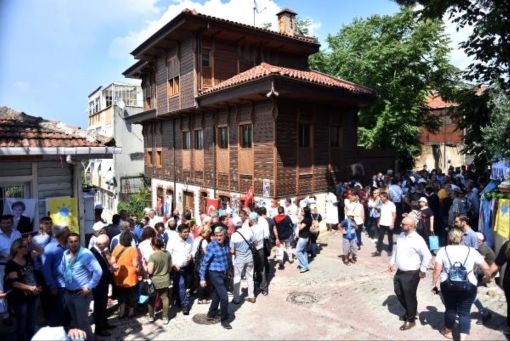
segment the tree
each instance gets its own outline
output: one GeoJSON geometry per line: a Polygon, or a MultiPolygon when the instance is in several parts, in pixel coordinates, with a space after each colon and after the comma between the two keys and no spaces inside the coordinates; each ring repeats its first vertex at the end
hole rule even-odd
{"type": "Polygon", "coordinates": [[[431,131],[437,130],[439,122],[436,117],[424,114],[427,110],[425,100],[432,90],[436,90],[442,95],[450,92],[457,79],[456,70],[448,61],[449,47],[449,38],[445,35],[442,23],[438,20],[419,21],[411,9],[403,7],[400,12],[392,16],[383,16],[375,15],[365,19],[356,19],[352,23],[341,28],[338,34],[327,38],[329,49],[311,57],[310,63],[313,68],[372,88],[377,92],[378,98],[374,106],[361,111],[359,115],[359,144],[365,147],[383,147],[396,149],[402,167],[412,167],[414,157],[420,153],[421,145],[418,138],[420,127],[425,126],[431,131]]]}
{"type": "Polygon", "coordinates": [[[417,12],[424,21],[430,18],[441,19],[446,13],[457,26],[457,30],[472,26],[473,30],[468,39],[460,44],[467,55],[475,59],[465,72],[466,79],[473,81],[492,84],[499,83],[508,93],[510,89],[510,1],[504,0],[396,0],[397,3],[404,5],[414,5],[419,4],[424,7],[417,12]]]}
{"type": "Polygon", "coordinates": [[[129,196],[129,201],[119,201],[117,209],[120,213],[121,210],[126,210],[130,215],[135,214],[139,215],[143,213],[144,209],[151,206],[151,192],[147,187],[141,188],[138,192],[134,193],[129,196]]]}
{"type": "Polygon", "coordinates": [[[305,36],[309,35],[310,31],[310,27],[312,23],[310,19],[308,18],[302,19],[304,18],[297,17],[295,23],[295,32],[296,34],[305,36]]]}
{"type": "Polygon", "coordinates": [[[490,100],[489,104],[492,110],[489,122],[486,126],[481,128],[484,145],[487,155],[488,160],[494,161],[502,157],[506,157],[510,156],[510,96],[498,86],[497,86],[490,90],[490,100]]]}

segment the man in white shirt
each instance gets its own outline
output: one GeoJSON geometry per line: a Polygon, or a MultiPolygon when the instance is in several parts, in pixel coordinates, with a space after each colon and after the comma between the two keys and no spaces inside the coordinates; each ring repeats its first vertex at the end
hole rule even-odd
{"type": "Polygon", "coordinates": [[[264,249],[264,241],[269,240],[270,234],[269,229],[269,225],[265,217],[266,211],[265,207],[261,207],[256,211],[260,214],[253,212],[250,215],[250,220],[253,221],[253,225],[251,227],[257,242],[256,248],[258,252],[258,261],[255,262],[255,271],[257,272],[258,286],[259,291],[264,295],[267,295],[267,289],[266,266],[267,260],[266,253],[264,249]]]}
{"type": "Polygon", "coordinates": [[[148,210],[147,215],[149,218],[149,224],[151,227],[155,227],[155,224],[159,222],[163,222],[163,218],[159,216],[157,216],[155,210],[151,208],[151,209],[148,210]]]}
{"type": "Polygon", "coordinates": [[[407,217],[402,220],[402,227],[403,231],[397,239],[396,249],[391,258],[388,268],[390,272],[397,271],[394,277],[394,291],[398,299],[405,311],[405,315],[399,318],[405,322],[399,329],[403,331],[414,327],[417,313],[417,298],[416,293],[420,279],[425,277],[427,269],[430,263],[432,256],[424,240],[416,231],[416,224],[414,219],[407,217]]]}
{"type": "Polygon", "coordinates": [[[377,251],[373,253],[373,256],[380,256],[383,246],[383,242],[385,234],[389,235],[388,236],[388,241],[389,245],[388,250],[388,255],[391,256],[393,248],[393,233],[395,225],[396,217],[396,208],[394,204],[390,201],[387,193],[383,191],[380,195],[381,202],[380,215],[378,227],[378,232],[377,251]]]}
{"type": "MultiPolygon", "coordinates": [[[[244,300],[251,303],[255,303],[254,284],[254,260],[252,252],[250,248],[250,244],[257,244],[252,230],[251,230],[250,225],[241,224],[240,218],[234,218],[235,222],[234,223],[237,229],[231,236],[230,241],[230,252],[234,255],[234,259],[233,263],[234,267],[233,289],[233,299],[232,303],[236,304],[240,304],[241,279],[243,270],[245,271],[245,275],[248,287],[248,295],[244,300]]],[[[253,224],[253,221],[249,221],[249,224],[253,224]]]]}
{"type": "Polygon", "coordinates": [[[296,225],[298,221],[298,212],[299,210],[297,206],[292,200],[288,198],[285,202],[285,212],[291,219],[293,224],[296,225]]]}
{"type": "Polygon", "coordinates": [[[189,299],[186,293],[186,278],[190,270],[191,272],[192,248],[193,242],[190,236],[190,229],[186,224],[182,224],[177,227],[178,237],[173,238],[168,240],[167,249],[171,256],[174,272],[172,277],[173,281],[173,298],[177,304],[181,306],[184,315],[189,315],[189,299]]]}

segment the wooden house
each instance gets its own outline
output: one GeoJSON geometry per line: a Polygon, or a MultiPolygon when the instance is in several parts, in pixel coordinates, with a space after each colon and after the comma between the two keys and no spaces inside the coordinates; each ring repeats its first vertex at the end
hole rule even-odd
{"type": "Polygon", "coordinates": [[[120,147],[108,146],[102,141],[89,135],[81,129],[69,126],[61,122],[47,120],[16,111],[7,107],[0,107],[0,213],[9,213],[8,201],[14,198],[34,202],[33,211],[27,216],[31,221],[31,229],[36,232],[39,227],[38,220],[48,214],[48,200],[65,197],[75,198],[77,213],[77,222],[79,226],[74,226],[74,231],[81,232],[82,242],[85,237],[86,216],[93,215],[93,211],[85,213],[84,199],[82,193],[82,161],[91,158],[111,158],[113,154],[121,153],[120,147]]]}
{"type": "Polygon", "coordinates": [[[124,72],[125,77],[141,79],[144,96],[144,111],[129,119],[143,125],[145,161],[145,175],[152,179],[153,205],[159,209],[164,207],[193,208],[195,212],[204,210],[205,198],[233,199],[232,205],[240,204],[247,190],[253,188],[256,200],[267,198],[297,197],[311,194],[322,195],[333,189],[336,181],[351,174],[351,165],[359,161],[360,153],[357,147],[357,113],[360,108],[371,104],[375,98],[374,92],[366,87],[309,69],[308,57],[320,50],[316,38],[298,35],[294,32],[296,14],[287,8],[278,13],[279,32],[259,28],[185,10],[135,49],[132,54],[138,61],[124,72]]]}

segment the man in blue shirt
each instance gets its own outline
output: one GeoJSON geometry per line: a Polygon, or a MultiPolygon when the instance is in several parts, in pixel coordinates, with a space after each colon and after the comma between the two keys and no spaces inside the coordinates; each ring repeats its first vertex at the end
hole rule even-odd
{"type": "Polygon", "coordinates": [[[64,280],[65,286],[65,302],[75,326],[87,333],[87,340],[93,340],[93,335],[89,320],[88,313],[92,296],[91,292],[97,285],[102,275],[102,270],[100,265],[91,251],[81,246],[79,235],[75,233],[70,233],[67,238],[67,243],[68,249],[64,252],[62,260],[59,267],[59,273],[64,280]]]}
{"type": "Polygon", "coordinates": [[[213,319],[217,316],[218,310],[218,306],[220,306],[221,316],[221,324],[226,329],[233,329],[228,321],[229,317],[228,310],[228,296],[226,287],[227,281],[227,272],[232,268],[229,244],[226,240],[226,229],[219,223],[215,223],[212,227],[214,230],[216,240],[211,242],[208,246],[201,265],[199,274],[200,278],[200,285],[205,288],[206,286],[206,276],[211,283],[213,288],[211,305],[208,312],[208,319],[213,319]]]}
{"type": "Polygon", "coordinates": [[[63,254],[66,249],[66,241],[69,230],[66,226],[56,225],[53,228],[53,237],[49,244],[44,247],[44,251],[42,259],[42,271],[44,278],[45,286],[42,294],[44,297],[43,302],[50,301],[53,303],[44,309],[46,323],[53,327],[61,326],[64,322],[64,308],[65,304],[64,297],[64,289],[65,285],[63,279],[59,274],[58,269],[62,259],[63,254]]]}
{"type": "Polygon", "coordinates": [[[454,218],[454,226],[459,229],[463,231],[462,243],[467,246],[477,249],[479,248],[479,240],[476,232],[472,230],[469,224],[469,218],[463,215],[454,218]]]}

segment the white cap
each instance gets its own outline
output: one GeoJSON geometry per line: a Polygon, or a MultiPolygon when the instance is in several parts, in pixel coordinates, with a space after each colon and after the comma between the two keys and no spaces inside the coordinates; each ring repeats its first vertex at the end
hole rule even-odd
{"type": "Polygon", "coordinates": [[[105,224],[101,221],[99,221],[95,223],[94,224],[92,228],[95,232],[97,232],[104,228],[105,228],[106,224],[105,224]]]}
{"type": "Polygon", "coordinates": [[[423,197],[420,197],[418,201],[419,202],[423,202],[428,203],[428,202],[427,198],[423,197]]]}
{"type": "Polygon", "coordinates": [[[104,208],[102,204],[96,204],[94,208],[96,210],[103,210],[104,208]]]}
{"type": "Polygon", "coordinates": [[[484,235],[483,234],[479,232],[475,232],[477,236],[480,241],[484,241],[485,239],[484,235]]]}
{"type": "Polygon", "coordinates": [[[242,221],[240,217],[239,216],[235,216],[237,217],[232,218],[232,223],[237,227],[241,227],[242,225],[242,221]]]}

